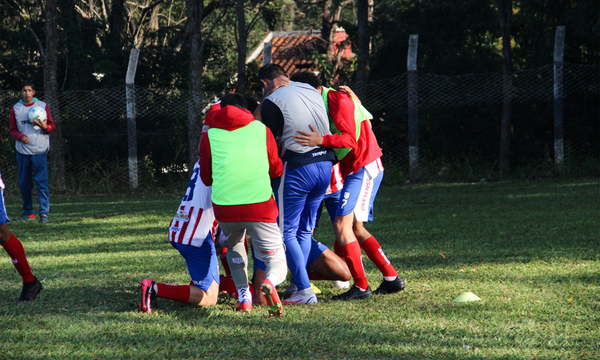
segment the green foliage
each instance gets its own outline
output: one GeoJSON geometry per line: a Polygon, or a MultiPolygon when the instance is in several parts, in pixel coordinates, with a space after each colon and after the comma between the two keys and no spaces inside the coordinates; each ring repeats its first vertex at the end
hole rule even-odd
{"type": "MultiPolygon", "coordinates": [[[[142,18],[143,9],[149,4],[138,0],[124,2],[126,14],[120,35],[111,38],[112,19],[100,1],[58,0],[60,33],[58,55],[58,81],[60,90],[110,88],[124,84],[130,48],[140,47],[141,55],[136,81],[139,85],[156,88],[187,88],[189,54],[185,26],[186,0],[160,2],[142,18]],[[100,81],[92,73],[101,73],[105,75],[100,81]]],[[[373,23],[371,29],[372,42],[371,79],[389,78],[404,73],[409,34],[419,34],[419,69],[430,73],[453,74],[501,71],[500,35],[495,2],[434,0],[427,2],[415,1],[384,0],[375,3],[373,23]]],[[[597,65],[600,54],[597,37],[600,30],[600,11],[596,3],[590,0],[562,1],[536,1],[514,2],[513,31],[515,69],[533,68],[551,63],[556,25],[566,25],[565,62],[597,65]]],[[[31,31],[45,44],[44,17],[40,2],[3,0],[0,13],[0,89],[13,89],[23,79],[31,79],[43,90],[43,72],[40,48],[31,31]]],[[[258,44],[268,31],[321,29],[322,4],[278,0],[269,2],[262,8],[262,1],[247,1],[247,24],[258,14],[259,19],[249,33],[248,51],[258,44]]],[[[220,91],[233,88],[231,80],[236,71],[236,24],[234,12],[230,6],[228,14],[216,27],[205,48],[204,88],[208,91],[220,91]]],[[[345,6],[340,24],[350,34],[355,54],[357,41],[355,11],[352,6],[345,6]]],[[[216,16],[224,7],[221,2],[216,11],[210,14],[203,24],[203,32],[207,32],[216,16]]],[[[354,70],[347,63],[344,76],[349,78],[354,70]]],[[[332,9],[341,2],[332,1],[332,9]]]]}
{"type": "MultiPolygon", "coordinates": [[[[500,72],[502,68],[499,24],[495,2],[463,1],[459,3],[443,0],[425,2],[386,0],[375,5],[375,20],[372,28],[373,50],[371,79],[389,78],[406,72],[406,63],[396,59],[405,59],[407,55],[409,34],[419,34],[418,59],[418,68],[425,72],[449,75],[486,72],[500,72]]],[[[514,45],[513,61],[516,70],[537,67],[552,63],[556,25],[566,25],[565,62],[598,66],[599,53],[598,40],[600,22],[599,7],[592,1],[553,1],[537,0],[533,1],[512,2],[514,11],[512,30],[514,45]]],[[[354,28],[349,25],[348,29],[355,40],[354,28]]]]}
{"type": "MultiPolygon", "coordinates": [[[[600,183],[595,179],[576,181],[553,180],[518,182],[474,183],[382,187],[375,203],[375,222],[366,224],[408,285],[401,294],[376,296],[366,301],[334,302],[329,298],[341,291],[326,281],[314,282],[322,291],[317,306],[286,306],[283,318],[267,318],[265,306],[256,306],[249,315],[234,312],[235,300],[222,294],[218,306],[201,308],[161,299],[151,315],[137,312],[138,282],[146,277],[172,284],[189,284],[189,276],[184,260],[167,242],[167,228],[184,190],[163,194],[114,194],[103,196],[53,196],[51,223],[43,226],[35,222],[9,224],[12,231],[23,243],[34,273],[43,281],[44,289],[35,303],[16,304],[22,282],[7,257],[0,267],[1,350],[3,359],[44,358],[78,359],[85,358],[129,359],[134,358],[396,358],[419,359],[427,358],[594,359],[600,356],[598,320],[600,281],[600,258],[598,252],[598,216],[600,183]],[[483,300],[461,304],[451,301],[464,291],[472,291],[483,300]]],[[[323,217],[315,238],[330,246],[334,239],[327,215],[323,217]]],[[[371,286],[376,288],[382,277],[376,267],[365,257],[365,269],[371,286]]],[[[20,214],[20,199],[8,198],[8,215],[20,214]]]]}
{"type": "Polygon", "coordinates": [[[372,65],[371,79],[389,78],[406,72],[406,57],[408,53],[408,39],[411,34],[419,34],[418,55],[418,68],[426,72],[451,75],[501,70],[501,55],[496,45],[500,36],[497,15],[493,6],[476,1],[468,1],[456,2],[440,0],[426,2],[387,0],[375,8],[375,19],[372,30],[374,47],[372,65]]]}
{"type": "Polygon", "coordinates": [[[536,0],[534,1],[523,1],[514,6],[516,12],[513,19],[515,44],[514,55],[515,62],[520,68],[541,66],[552,62],[553,58],[556,27],[563,24],[566,28],[566,32],[564,56],[564,61],[573,63],[600,66],[600,48],[598,44],[598,37],[600,33],[600,7],[592,1],[581,0],[567,1],[554,1],[536,0]]]}

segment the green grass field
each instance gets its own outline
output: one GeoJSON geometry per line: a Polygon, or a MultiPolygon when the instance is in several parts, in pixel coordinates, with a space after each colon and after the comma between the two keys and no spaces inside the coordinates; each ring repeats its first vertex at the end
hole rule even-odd
{"type": "MultiPolygon", "coordinates": [[[[183,193],[157,194],[77,196],[52,196],[51,224],[43,226],[36,222],[9,224],[12,231],[22,240],[35,274],[42,280],[44,289],[36,302],[17,304],[21,280],[4,251],[0,251],[0,359],[253,358],[376,358],[599,359],[600,353],[600,184],[599,179],[514,182],[442,184],[382,187],[376,202],[375,222],[366,226],[381,242],[386,254],[407,282],[407,289],[399,294],[375,296],[367,301],[334,302],[329,299],[340,291],[327,282],[314,282],[322,290],[318,306],[286,306],[283,318],[268,318],[266,307],[255,307],[249,315],[233,312],[236,301],[224,294],[216,307],[196,308],[162,299],[152,314],[138,313],[138,281],[148,277],[161,282],[184,284],[190,281],[184,261],[168,243],[167,228],[183,193]],[[472,291],[483,300],[469,303],[452,302],[462,291],[472,291]]],[[[324,216],[316,237],[331,248],[334,235],[324,216]]],[[[365,256],[365,267],[372,287],[377,288],[382,276],[365,256]]],[[[13,196],[6,198],[9,216],[16,218],[20,215],[20,198],[13,196]]]]}

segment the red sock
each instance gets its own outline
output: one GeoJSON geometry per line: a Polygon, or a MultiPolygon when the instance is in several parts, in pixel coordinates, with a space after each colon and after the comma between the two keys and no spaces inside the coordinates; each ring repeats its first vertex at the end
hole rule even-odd
{"type": "Polygon", "coordinates": [[[391,263],[385,255],[380,245],[376,239],[372,235],[362,243],[361,246],[369,258],[376,266],[380,270],[384,277],[394,277],[399,275],[391,264],[391,263]]]}
{"type": "Polygon", "coordinates": [[[366,289],[369,285],[366,276],[362,262],[361,255],[361,249],[357,240],[348,244],[340,246],[341,256],[346,262],[354,280],[354,285],[362,289],[366,289]]]}
{"type": "Polygon", "coordinates": [[[340,258],[344,259],[342,255],[341,245],[336,241],[334,241],[334,253],[340,257],[340,258]]]}
{"type": "Polygon", "coordinates": [[[8,254],[11,258],[14,266],[23,279],[23,283],[33,282],[35,278],[31,270],[22,244],[17,237],[11,234],[11,238],[6,243],[2,245],[8,254]]]}
{"type": "Polygon", "coordinates": [[[156,283],[157,289],[157,297],[178,301],[185,303],[189,302],[190,296],[190,289],[189,285],[173,285],[160,283],[156,283]]]}
{"type": "Polygon", "coordinates": [[[220,279],[219,290],[221,292],[226,292],[231,295],[237,298],[237,289],[233,280],[231,276],[226,276],[220,275],[220,279]]]}

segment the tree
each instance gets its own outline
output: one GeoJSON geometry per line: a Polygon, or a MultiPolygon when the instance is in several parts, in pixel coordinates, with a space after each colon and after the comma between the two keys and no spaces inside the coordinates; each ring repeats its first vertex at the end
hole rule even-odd
{"type": "Polygon", "coordinates": [[[372,8],[371,0],[356,0],[357,21],[358,39],[358,57],[356,77],[357,82],[364,82],[368,79],[369,73],[370,40],[370,35],[369,24],[372,19],[370,15],[372,8]]]}
{"type": "Polygon", "coordinates": [[[224,16],[228,8],[228,4],[226,4],[221,12],[213,22],[203,38],[202,27],[202,22],[206,19],[208,15],[214,11],[218,4],[218,1],[211,1],[205,8],[203,0],[187,0],[188,10],[188,18],[186,28],[189,36],[190,54],[189,68],[190,80],[189,85],[190,95],[190,101],[188,109],[188,130],[189,152],[189,167],[191,170],[198,159],[198,153],[200,138],[200,129],[202,109],[202,76],[204,61],[204,47],[216,25],[224,16]]]}
{"type": "Polygon", "coordinates": [[[260,0],[256,2],[251,0],[247,8],[246,5],[245,0],[236,0],[236,32],[237,54],[237,83],[236,92],[241,94],[245,93],[246,85],[246,61],[248,41],[250,33],[257,23],[259,16],[269,0],[260,0]],[[248,12],[252,17],[248,25],[246,25],[246,18],[248,12]]]}
{"type": "Polygon", "coordinates": [[[236,92],[242,94],[244,93],[246,84],[245,71],[245,62],[247,50],[247,43],[248,33],[246,29],[246,17],[245,13],[244,0],[236,0],[237,34],[237,44],[238,42],[237,57],[237,87],[236,92]]]}
{"type": "Polygon", "coordinates": [[[330,69],[329,76],[323,79],[326,84],[329,85],[333,83],[335,78],[343,72],[342,50],[346,47],[350,39],[350,38],[338,45],[338,49],[335,49],[335,36],[342,18],[342,14],[345,7],[354,3],[354,0],[344,0],[340,2],[334,2],[334,0],[325,0],[324,6],[322,14],[321,38],[326,41],[326,57],[328,66],[330,69]]]}
{"type": "Polygon", "coordinates": [[[47,102],[52,105],[53,118],[56,125],[56,129],[51,137],[51,147],[53,154],[50,160],[52,172],[58,188],[62,190],[65,189],[65,168],[64,145],[62,134],[60,108],[60,104],[58,100],[57,58],[58,46],[57,5],[55,0],[46,0],[45,11],[45,18],[46,22],[45,26],[46,44],[45,51],[43,51],[44,67],[44,85],[47,102]]]}
{"type": "Polygon", "coordinates": [[[501,131],[500,152],[500,165],[501,173],[508,173],[510,170],[510,151],[511,129],[512,101],[512,74],[513,70],[512,61],[511,30],[512,14],[513,10],[512,5],[512,0],[497,0],[498,12],[498,16],[502,38],[503,72],[503,107],[500,133],[501,131]]]}
{"type": "Polygon", "coordinates": [[[58,100],[58,41],[59,37],[57,5],[56,0],[47,0],[41,9],[30,3],[16,3],[6,0],[2,3],[7,6],[19,20],[25,24],[30,33],[36,41],[42,59],[43,81],[45,97],[45,101],[50,105],[56,125],[56,130],[50,138],[51,142],[52,155],[50,158],[51,172],[59,189],[63,189],[65,185],[65,166],[63,140],[61,129],[61,125],[60,104],[58,100]],[[36,21],[42,19],[41,13],[45,21],[44,31],[45,43],[43,43],[41,35],[35,30],[33,25],[36,21]]]}

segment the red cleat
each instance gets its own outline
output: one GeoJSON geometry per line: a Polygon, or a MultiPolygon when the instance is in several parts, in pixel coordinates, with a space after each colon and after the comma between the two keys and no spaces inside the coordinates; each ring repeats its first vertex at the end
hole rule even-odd
{"type": "Polygon", "coordinates": [[[152,309],[151,308],[155,305],[157,296],[154,290],[155,281],[149,279],[145,279],[140,282],[139,288],[141,292],[141,299],[138,305],[140,311],[144,312],[151,313],[152,309]]]}
{"type": "Polygon", "coordinates": [[[265,279],[261,286],[261,291],[265,296],[267,300],[268,304],[267,309],[268,307],[269,316],[274,317],[272,316],[280,317],[283,313],[283,305],[278,295],[276,288],[269,279],[265,279]]]}

